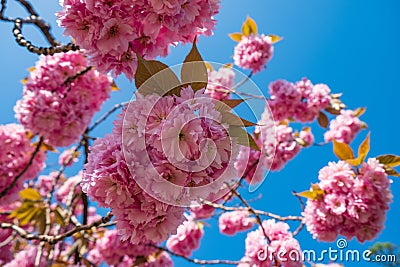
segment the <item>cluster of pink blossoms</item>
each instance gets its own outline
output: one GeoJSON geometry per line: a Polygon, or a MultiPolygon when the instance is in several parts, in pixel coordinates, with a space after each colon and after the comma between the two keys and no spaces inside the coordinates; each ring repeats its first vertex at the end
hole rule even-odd
{"type": "Polygon", "coordinates": [[[303,266],[302,262],[300,245],[289,230],[289,225],[283,222],[276,222],[272,219],[263,221],[262,225],[264,230],[260,227],[256,230],[248,233],[245,243],[245,256],[240,260],[245,263],[238,264],[238,267],[270,267],[274,266],[293,267],[298,267],[303,266]],[[264,231],[266,235],[269,239],[271,243],[267,243],[267,239],[265,238],[264,231]]]}
{"type": "Polygon", "coordinates": [[[79,158],[79,152],[75,151],[76,147],[72,147],[72,148],[66,150],[62,152],[59,156],[58,163],[61,165],[70,166],[74,163],[78,162],[79,161],[78,156],[79,158]]]}
{"type": "Polygon", "coordinates": [[[294,132],[292,128],[285,124],[281,124],[274,127],[275,131],[271,133],[271,127],[263,125],[263,119],[261,119],[256,129],[257,137],[255,140],[261,150],[259,151],[243,146],[241,147],[239,153],[235,166],[239,174],[243,176],[246,181],[250,184],[258,184],[263,181],[264,178],[265,168],[274,171],[278,171],[283,168],[285,164],[296,156],[302,148],[310,145],[315,141],[312,132],[306,128],[298,132],[294,132]]]}
{"type": "Polygon", "coordinates": [[[191,207],[190,208],[190,215],[195,219],[207,219],[211,217],[214,213],[215,209],[213,206],[205,204],[201,204],[203,205],[199,205],[191,207]]]}
{"type": "Polygon", "coordinates": [[[251,34],[248,36],[243,36],[240,42],[235,46],[233,58],[236,65],[244,69],[250,69],[254,73],[260,72],[266,63],[272,58],[274,49],[273,47],[272,38],[263,34],[251,34]]]}
{"type": "MultiPolygon", "coordinates": [[[[10,185],[17,175],[19,175],[28,163],[36,147],[31,145],[31,140],[29,139],[25,130],[21,125],[15,124],[9,124],[0,126],[0,193],[10,185]]],[[[31,165],[17,181],[14,186],[10,189],[6,195],[1,198],[1,204],[4,205],[12,202],[19,198],[18,192],[23,189],[23,183],[27,180],[35,178],[43,168],[45,165],[45,154],[43,151],[39,150],[35,156],[31,165]]]]}
{"type": "Polygon", "coordinates": [[[243,211],[238,211],[226,212],[221,215],[218,222],[220,232],[224,234],[230,235],[234,235],[238,232],[240,231],[244,231],[252,228],[254,224],[254,220],[253,219],[249,217],[249,212],[247,211],[241,210],[243,211]]]}
{"type": "Polygon", "coordinates": [[[389,207],[388,204],[392,199],[392,195],[389,188],[391,181],[387,176],[383,167],[375,158],[371,158],[365,163],[363,163],[357,174],[350,165],[342,160],[337,163],[329,163],[329,165],[321,169],[319,173],[319,187],[324,191],[323,195],[314,200],[309,199],[303,214],[308,231],[316,238],[321,241],[334,241],[340,233],[348,239],[355,237],[361,242],[374,239],[379,232],[383,229],[386,211],[389,207]]]}
{"type": "Polygon", "coordinates": [[[149,241],[160,242],[167,239],[168,235],[175,233],[178,226],[183,220],[183,208],[175,205],[201,197],[206,198],[219,190],[226,180],[234,178],[236,174],[233,166],[236,156],[237,144],[233,142],[222,124],[217,122],[221,119],[221,113],[215,110],[214,100],[201,90],[195,93],[190,87],[181,90],[179,97],[175,96],[142,95],[137,92],[136,97],[115,122],[115,126],[111,134],[96,140],[91,148],[82,181],[82,190],[102,206],[111,208],[116,219],[118,230],[124,240],[129,239],[133,244],[149,241]]]}
{"type": "Polygon", "coordinates": [[[172,235],[167,241],[166,245],[169,250],[177,254],[187,257],[191,256],[192,252],[198,248],[200,244],[200,240],[204,234],[203,227],[200,222],[195,222],[190,216],[185,222],[178,227],[176,235],[172,235]]]}
{"type": "Polygon", "coordinates": [[[363,122],[356,116],[354,111],[350,110],[341,110],[341,113],[334,119],[330,122],[329,129],[324,135],[325,141],[330,141],[334,139],[336,141],[346,143],[350,143],[354,138],[359,131],[367,125],[363,122]]]}
{"type": "Polygon", "coordinates": [[[95,246],[88,254],[88,259],[97,265],[105,263],[109,266],[127,267],[131,266],[138,261],[144,261],[140,266],[145,267],[156,267],[173,266],[172,260],[170,258],[167,252],[157,253],[157,249],[153,247],[154,243],[133,245],[127,241],[121,241],[116,230],[107,230],[101,238],[97,239],[95,246]]]}
{"type": "Polygon", "coordinates": [[[205,92],[215,99],[220,100],[224,100],[229,98],[230,94],[230,90],[234,84],[235,72],[229,67],[221,67],[218,71],[212,70],[208,70],[208,81],[207,88],[205,92]]]}
{"type": "Polygon", "coordinates": [[[18,101],[15,107],[16,117],[26,129],[30,130],[34,134],[38,134],[44,137],[46,143],[55,146],[67,146],[78,140],[83,133],[90,122],[94,113],[98,111],[103,103],[108,98],[111,91],[111,84],[112,80],[107,76],[101,74],[95,70],[91,70],[84,74],[68,82],[67,79],[72,77],[82,71],[88,66],[86,57],[79,52],[70,52],[66,53],[60,53],[53,56],[42,56],[31,73],[24,87],[22,99],[18,101]]]}
{"type": "Polygon", "coordinates": [[[330,103],[330,90],[328,86],[324,84],[319,84],[313,85],[310,80],[303,78],[302,80],[297,82],[294,84],[284,80],[278,80],[269,84],[269,93],[271,97],[268,102],[275,120],[279,121],[291,118],[295,119],[301,122],[310,122],[317,118],[320,111],[328,107],[330,103]]]}
{"type": "MultiPolygon", "coordinates": [[[[28,247],[26,247],[15,255],[14,259],[3,266],[4,267],[31,267],[35,266],[35,261],[37,253],[38,246],[32,245],[28,245],[28,247]]],[[[45,259],[45,257],[41,257],[39,264],[40,267],[48,265],[45,259]]]]}
{"type": "Polygon", "coordinates": [[[201,34],[210,36],[216,22],[212,17],[218,13],[220,0],[141,0],[137,1],[131,0],[119,0],[108,2],[102,2],[91,0],[62,0],[63,11],[57,13],[59,25],[65,29],[65,34],[73,37],[77,44],[91,55],[90,63],[101,71],[106,72],[112,70],[114,75],[124,74],[131,80],[137,68],[137,60],[136,53],[148,59],[168,55],[169,45],[175,45],[179,42],[192,42],[195,36],[201,34]]]}

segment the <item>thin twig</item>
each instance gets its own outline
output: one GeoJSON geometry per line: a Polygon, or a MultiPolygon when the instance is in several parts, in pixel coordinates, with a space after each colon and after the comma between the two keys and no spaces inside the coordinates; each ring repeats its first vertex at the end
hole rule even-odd
{"type": "Polygon", "coordinates": [[[125,106],[129,104],[130,102],[131,101],[127,101],[125,102],[124,102],[117,104],[112,108],[108,111],[102,116],[90,127],[89,128],[89,132],[93,130],[95,128],[101,123],[107,119],[110,115],[120,108],[125,106]]]}

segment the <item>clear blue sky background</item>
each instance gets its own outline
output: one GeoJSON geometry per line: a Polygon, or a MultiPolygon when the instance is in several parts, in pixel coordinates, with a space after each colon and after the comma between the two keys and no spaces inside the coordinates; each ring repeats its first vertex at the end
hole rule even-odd
{"type": "MultiPolygon", "coordinates": [[[[227,33],[239,31],[243,21],[248,14],[256,20],[260,32],[277,34],[284,37],[284,41],[276,45],[275,54],[266,71],[255,76],[253,80],[265,92],[270,81],[280,78],[295,81],[306,76],[316,83],[327,83],[334,92],[343,92],[343,100],[351,108],[365,106],[369,109],[361,118],[367,122],[372,133],[372,147],[369,155],[378,155],[387,153],[400,154],[398,117],[400,93],[398,85],[400,54],[398,47],[400,41],[399,22],[400,2],[393,0],[381,1],[315,0],[299,1],[291,0],[269,1],[260,0],[255,1],[223,0],[214,37],[200,39],[199,48],[206,60],[224,63],[233,61],[231,57],[235,43],[228,38],[227,33]]],[[[284,215],[299,214],[300,210],[299,203],[291,194],[292,190],[301,191],[307,189],[311,182],[316,182],[318,170],[330,161],[336,160],[330,145],[323,147],[313,147],[304,150],[279,173],[271,173],[261,188],[247,197],[254,198],[262,195],[261,199],[253,203],[255,207],[284,215]]],[[[12,37],[12,24],[0,23],[0,73],[1,87],[0,124],[14,122],[13,105],[21,97],[22,87],[19,81],[28,75],[27,69],[35,64],[37,56],[29,53],[23,48],[17,46],[12,37]]],[[[210,219],[210,227],[206,227],[201,249],[194,253],[195,258],[208,259],[240,259],[244,252],[244,244],[245,234],[239,234],[233,238],[219,235],[215,219],[210,219]]],[[[392,187],[394,200],[387,215],[386,228],[375,241],[389,241],[400,245],[399,223],[400,201],[400,181],[395,178],[392,187]]],[[[54,32],[59,40],[68,41],[56,26],[54,12],[60,9],[56,0],[34,1],[38,12],[54,26],[54,32]]],[[[112,98],[105,104],[102,112],[97,117],[113,105],[131,98],[134,88],[124,77],[119,77],[116,82],[122,90],[112,93],[112,98]]],[[[336,248],[335,244],[319,243],[312,239],[308,231],[304,230],[297,236],[303,249],[313,249],[320,251],[329,247],[336,248]]],[[[172,65],[181,63],[190,46],[172,48],[170,56],[162,61],[172,65]]],[[[28,25],[25,30],[29,38],[41,45],[45,44],[43,38],[28,25]]],[[[111,131],[112,118],[96,130],[96,137],[111,131]]],[[[13,16],[22,16],[23,9],[10,2],[9,14],[13,16]]],[[[364,250],[374,242],[359,244],[353,240],[347,248],[364,250]]],[[[47,173],[56,167],[56,157],[50,156],[47,173]]],[[[368,131],[363,131],[353,143],[353,147],[357,147],[368,131]]],[[[345,266],[375,266],[375,264],[360,263],[345,263],[345,266]]],[[[176,259],[176,266],[193,266],[187,262],[176,259]]],[[[317,141],[322,141],[322,131],[318,129],[315,133],[317,141]]],[[[78,171],[78,166],[67,171],[71,175],[78,171]]]]}

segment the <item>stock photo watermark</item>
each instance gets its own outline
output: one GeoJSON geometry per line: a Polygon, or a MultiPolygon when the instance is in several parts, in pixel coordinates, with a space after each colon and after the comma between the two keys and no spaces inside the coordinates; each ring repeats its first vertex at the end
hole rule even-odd
{"type": "Polygon", "coordinates": [[[280,262],[284,262],[288,261],[293,262],[299,261],[306,262],[365,262],[388,263],[393,263],[398,260],[395,254],[376,254],[368,249],[362,250],[352,249],[348,248],[348,244],[347,240],[341,238],[336,241],[336,247],[330,247],[319,251],[312,249],[307,249],[300,251],[296,249],[291,250],[287,250],[283,248],[276,251],[272,248],[266,245],[265,247],[258,252],[257,256],[260,261],[271,261],[276,260],[280,262]]]}

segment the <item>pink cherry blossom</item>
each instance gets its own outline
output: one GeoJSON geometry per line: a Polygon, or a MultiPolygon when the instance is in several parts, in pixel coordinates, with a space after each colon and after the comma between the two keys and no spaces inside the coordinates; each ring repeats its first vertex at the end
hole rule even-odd
{"type": "Polygon", "coordinates": [[[361,129],[365,127],[365,123],[363,122],[356,116],[354,111],[350,110],[341,110],[341,113],[334,119],[330,122],[329,129],[324,135],[325,142],[326,141],[336,140],[337,142],[350,143],[354,139],[356,135],[361,129]]]}
{"type": "Polygon", "coordinates": [[[250,69],[254,73],[260,72],[265,65],[272,57],[274,49],[272,43],[272,38],[263,34],[251,34],[248,36],[243,36],[240,42],[235,46],[233,58],[236,65],[244,69],[250,69]]]}
{"type": "Polygon", "coordinates": [[[84,70],[87,66],[87,61],[85,56],[79,52],[69,52],[67,53],[60,53],[53,56],[42,56],[31,73],[24,87],[22,99],[18,101],[15,107],[16,117],[26,129],[30,130],[34,134],[38,134],[44,137],[46,143],[55,146],[67,146],[77,141],[89,124],[95,112],[99,111],[104,101],[108,98],[111,91],[111,78],[101,74],[95,70],[91,70],[84,74],[68,82],[67,79],[70,78],[84,70]]]}
{"type": "Polygon", "coordinates": [[[229,67],[221,67],[218,71],[212,70],[208,70],[208,82],[206,92],[208,94],[213,98],[219,100],[224,100],[230,97],[230,91],[234,84],[235,72],[229,67]]]}
{"type": "Polygon", "coordinates": [[[180,42],[184,43],[193,42],[196,35],[211,35],[216,22],[212,17],[218,13],[219,7],[219,0],[171,0],[165,1],[157,0],[123,1],[102,2],[90,0],[73,0],[62,2],[63,10],[57,13],[59,25],[65,29],[64,34],[72,37],[80,47],[86,50],[90,57],[90,63],[103,72],[112,71],[115,76],[123,73],[132,81],[137,65],[136,53],[143,57],[150,59],[160,56],[166,56],[169,52],[169,47],[180,42]]]}
{"type": "Polygon", "coordinates": [[[252,228],[254,224],[254,220],[253,219],[249,217],[249,212],[247,211],[233,211],[231,212],[226,212],[221,215],[218,222],[220,232],[229,235],[234,235],[238,232],[240,231],[244,231],[252,228]]]}
{"type": "Polygon", "coordinates": [[[323,241],[334,241],[340,233],[348,239],[355,237],[361,242],[374,239],[378,233],[382,230],[386,212],[389,208],[388,204],[392,201],[392,195],[389,188],[391,181],[387,177],[382,165],[376,159],[372,158],[363,164],[357,174],[350,165],[342,160],[337,163],[331,163],[320,170],[318,186],[324,191],[323,195],[313,199],[308,199],[306,207],[303,213],[305,223],[309,232],[317,239],[323,241]]]}
{"type": "Polygon", "coordinates": [[[58,162],[61,165],[70,166],[74,163],[78,162],[78,160],[79,152],[75,152],[76,148],[74,147],[71,148],[66,150],[65,150],[61,153],[59,157],[58,162]]]}
{"type": "Polygon", "coordinates": [[[176,235],[171,236],[168,240],[166,244],[169,250],[173,252],[183,256],[188,257],[192,254],[192,252],[198,248],[200,244],[200,240],[203,235],[203,226],[199,223],[195,222],[190,216],[185,222],[179,226],[176,235]]]}
{"type": "MultiPolygon", "coordinates": [[[[7,124],[5,125],[0,125],[0,192],[4,191],[22,171],[29,162],[31,157],[37,146],[32,146],[25,129],[21,125],[15,124],[7,124]]],[[[1,198],[1,204],[3,205],[11,203],[19,198],[18,192],[23,189],[23,185],[26,180],[34,179],[45,166],[45,154],[43,151],[39,150],[29,167],[18,179],[13,187],[9,190],[7,194],[1,198]]]]}

